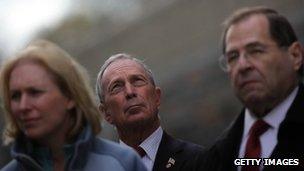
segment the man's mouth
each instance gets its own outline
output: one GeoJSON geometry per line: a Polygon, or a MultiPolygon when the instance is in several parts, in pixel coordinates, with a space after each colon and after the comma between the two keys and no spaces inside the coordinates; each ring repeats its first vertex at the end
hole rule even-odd
{"type": "Polygon", "coordinates": [[[131,105],[126,108],[124,112],[126,113],[133,114],[138,113],[139,110],[143,107],[145,106],[141,104],[134,104],[136,105],[131,105]]]}
{"type": "Polygon", "coordinates": [[[240,89],[241,88],[245,88],[244,87],[257,83],[259,83],[255,80],[247,80],[249,81],[244,81],[239,84],[240,89]]]}

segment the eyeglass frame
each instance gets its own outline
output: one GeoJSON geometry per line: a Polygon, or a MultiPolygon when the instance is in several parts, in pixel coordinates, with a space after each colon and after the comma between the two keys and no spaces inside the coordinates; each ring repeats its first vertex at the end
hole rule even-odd
{"type": "Polygon", "coordinates": [[[231,66],[229,66],[229,63],[227,55],[227,51],[224,55],[223,53],[218,60],[220,68],[225,72],[229,72],[231,69],[235,67],[239,60],[242,56],[248,61],[252,60],[256,60],[260,58],[260,56],[264,55],[268,52],[267,50],[271,47],[276,47],[279,49],[283,50],[287,50],[288,48],[288,46],[280,46],[276,44],[271,44],[267,45],[259,43],[260,42],[254,42],[256,43],[251,43],[248,45],[246,45],[243,55],[241,55],[239,50],[233,50],[229,52],[236,54],[237,52],[237,56],[236,57],[232,57],[230,58],[234,58],[230,60],[234,60],[234,64],[231,66]],[[260,49],[255,49],[258,48],[260,49]],[[251,50],[248,50],[249,49],[251,50]],[[251,52],[248,52],[249,51],[251,52]]]}

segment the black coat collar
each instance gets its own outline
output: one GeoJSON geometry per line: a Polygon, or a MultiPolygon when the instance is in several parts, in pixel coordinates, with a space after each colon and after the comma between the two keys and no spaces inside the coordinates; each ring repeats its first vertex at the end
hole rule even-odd
{"type": "Polygon", "coordinates": [[[167,164],[170,163],[169,160],[173,161],[172,160],[172,159],[175,161],[173,165],[169,167],[178,167],[177,165],[181,162],[177,162],[176,155],[179,153],[183,150],[180,143],[164,131],[162,137],[157,153],[154,164],[153,169],[153,171],[158,171],[163,170],[165,169],[167,164]]]}
{"type": "MultiPolygon", "coordinates": [[[[304,131],[304,87],[302,83],[299,86],[299,90],[290,108],[288,109],[286,117],[280,125],[278,135],[278,142],[270,158],[294,158],[303,156],[304,152],[304,135],[300,132],[304,131]]],[[[222,163],[219,167],[219,170],[237,170],[233,163],[234,159],[238,158],[239,149],[241,141],[244,125],[244,116],[245,110],[243,109],[241,113],[224,134],[217,142],[215,146],[218,152],[218,156],[222,163]]],[[[269,169],[266,166],[265,170],[269,169]]]]}

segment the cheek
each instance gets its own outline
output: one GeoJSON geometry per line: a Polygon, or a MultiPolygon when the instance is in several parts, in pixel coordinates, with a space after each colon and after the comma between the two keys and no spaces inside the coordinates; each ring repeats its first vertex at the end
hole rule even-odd
{"type": "Polygon", "coordinates": [[[119,98],[109,98],[106,103],[107,105],[106,104],[107,108],[107,112],[114,111],[118,111],[122,109],[123,107],[123,100],[122,100],[119,98]]]}
{"type": "Polygon", "coordinates": [[[33,114],[38,114],[45,118],[51,118],[49,117],[57,118],[64,117],[68,110],[65,104],[68,103],[62,97],[58,97],[44,96],[45,97],[41,98],[40,99],[35,101],[33,108],[33,114]]]}
{"type": "Polygon", "coordinates": [[[237,76],[236,72],[234,72],[232,71],[228,73],[231,86],[235,87],[233,86],[235,86],[236,78],[236,74],[237,76]]]}
{"type": "Polygon", "coordinates": [[[257,73],[262,82],[267,85],[268,84],[276,84],[275,81],[276,83],[276,78],[280,77],[281,73],[282,70],[276,66],[274,65],[260,65],[257,70],[259,72],[257,73]]]}
{"type": "Polygon", "coordinates": [[[18,113],[19,108],[18,110],[19,106],[18,103],[14,102],[12,102],[10,103],[10,107],[12,114],[13,118],[18,118],[20,115],[18,113]]]}
{"type": "Polygon", "coordinates": [[[40,109],[43,110],[55,111],[55,112],[57,111],[59,113],[63,113],[67,112],[68,109],[67,108],[64,104],[67,103],[66,101],[58,99],[58,100],[55,99],[47,100],[48,99],[44,100],[39,103],[37,103],[37,106],[40,106],[40,109]]]}
{"type": "Polygon", "coordinates": [[[158,100],[157,99],[157,95],[153,92],[149,92],[151,93],[146,93],[144,97],[146,97],[146,101],[149,102],[149,110],[154,110],[155,107],[157,107],[158,100]]]}
{"type": "Polygon", "coordinates": [[[10,106],[11,112],[11,118],[19,128],[20,129],[22,129],[22,122],[21,120],[22,116],[20,112],[19,111],[19,104],[15,102],[11,102],[10,106]]]}
{"type": "Polygon", "coordinates": [[[255,63],[255,69],[258,73],[260,77],[268,78],[268,79],[274,76],[276,75],[274,74],[280,73],[281,69],[282,69],[281,66],[286,64],[285,63],[288,61],[284,60],[282,61],[277,59],[273,57],[270,57],[255,63]]]}

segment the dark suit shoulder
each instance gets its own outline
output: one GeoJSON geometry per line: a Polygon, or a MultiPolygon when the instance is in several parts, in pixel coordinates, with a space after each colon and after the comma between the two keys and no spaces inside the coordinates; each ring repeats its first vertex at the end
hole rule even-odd
{"type": "Polygon", "coordinates": [[[191,155],[198,154],[204,152],[204,147],[200,145],[194,143],[179,139],[174,138],[166,133],[165,131],[160,145],[161,146],[167,146],[167,148],[170,147],[172,151],[173,151],[176,153],[182,153],[186,155],[191,155]]]}
{"type": "Polygon", "coordinates": [[[217,139],[213,145],[207,149],[206,150],[205,154],[199,159],[200,166],[198,170],[236,170],[236,168],[233,161],[238,157],[238,152],[243,130],[244,110],[243,110],[240,115],[238,115],[236,119],[229,125],[217,139]]]}
{"type": "Polygon", "coordinates": [[[196,166],[196,170],[199,171],[220,170],[219,168],[221,168],[223,164],[222,165],[223,160],[222,160],[218,146],[221,143],[219,142],[218,142],[213,145],[205,150],[204,154],[199,156],[198,161],[198,165],[196,166]]]}
{"type": "Polygon", "coordinates": [[[205,161],[206,155],[206,148],[197,144],[196,144],[186,141],[178,139],[177,141],[179,141],[183,149],[183,156],[187,158],[184,165],[183,164],[182,170],[196,171],[200,170],[197,168],[201,168],[202,163],[200,162],[205,161]]]}
{"type": "Polygon", "coordinates": [[[175,139],[176,143],[178,143],[180,147],[185,153],[190,154],[194,154],[201,153],[205,151],[205,148],[203,146],[196,144],[195,144],[191,142],[186,141],[179,139],[175,139]]]}
{"type": "Polygon", "coordinates": [[[195,170],[199,156],[204,154],[204,148],[201,146],[193,143],[178,139],[174,138],[166,133],[167,132],[164,132],[156,157],[153,170],[154,171],[168,170],[168,168],[173,171],[173,170],[188,171],[195,170]]]}

